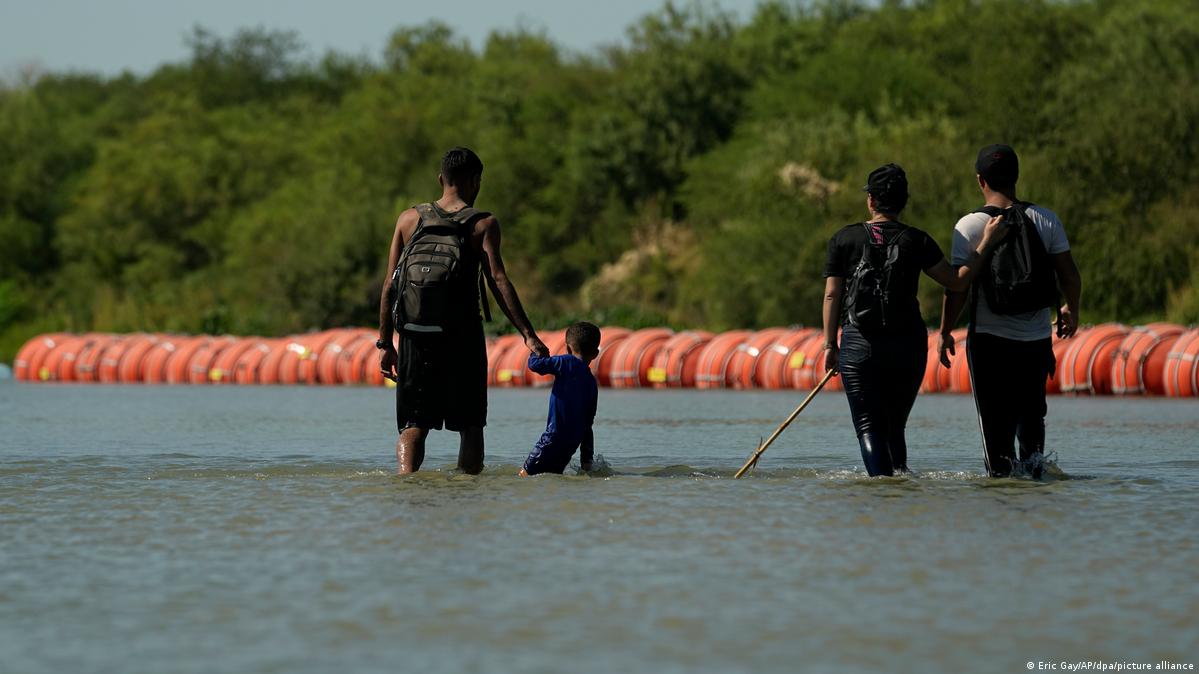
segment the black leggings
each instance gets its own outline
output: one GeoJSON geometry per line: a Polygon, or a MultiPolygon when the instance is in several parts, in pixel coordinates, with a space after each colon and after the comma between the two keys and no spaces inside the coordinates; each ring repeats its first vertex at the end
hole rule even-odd
{"type": "Polygon", "coordinates": [[[840,371],[866,470],[871,475],[893,475],[896,470],[907,471],[906,423],[920,388],[928,357],[927,337],[923,334],[903,335],[865,335],[851,325],[842,329],[840,352],[840,371]]]}

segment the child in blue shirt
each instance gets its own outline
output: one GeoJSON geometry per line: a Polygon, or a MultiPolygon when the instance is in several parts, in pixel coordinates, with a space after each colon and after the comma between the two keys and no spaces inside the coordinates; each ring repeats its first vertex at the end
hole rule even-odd
{"type": "Polygon", "coordinates": [[[525,476],[543,473],[563,473],[577,449],[581,447],[581,464],[584,471],[591,471],[594,447],[592,427],[597,407],[598,385],[588,366],[598,356],[600,341],[600,329],[593,324],[580,322],[570,326],[566,333],[567,355],[544,357],[531,354],[528,361],[528,368],[538,374],[555,376],[549,400],[549,411],[546,429],[525,462],[519,474],[525,476]]]}

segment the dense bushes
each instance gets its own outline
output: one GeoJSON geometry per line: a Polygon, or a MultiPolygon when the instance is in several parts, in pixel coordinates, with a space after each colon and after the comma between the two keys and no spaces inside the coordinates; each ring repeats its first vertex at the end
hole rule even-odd
{"type": "MultiPolygon", "coordinates": [[[[1023,158],[1022,197],[1056,208],[1065,221],[1086,280],[1085,320],[1199,320],[1198,202],[1199,31],[1184,0],[1133,3],[947,0],[940,2],[763,4],[746,25],[697,6],[667,6],[631,27],[628,45],[585,56],[566,52],[542,34],[498,32],[476,51],[441,24],[399,29],[377,63],[331,54],[312,61],[290,35],[249,31],[225,40],[197,30],[189,62],[165,65],[146,77],[48,73],[0,90],[0,361],[33,333],[50,330],[160,330],[279,334],[338,325],[374,323],[386,243],[396,216],[406,206],[435,196],[439,152],[456,143],[474,146],[487,164],[480,205],[501,215],[510,267],[538,318],[548,324],[587,314],[597,320],[714,328],[818,321],[823,245],[834,229],[863,216],[862,181],[872,167],[893,160],[907,167],[914,195],[906,218],[948,245],[951,224],[978,203],[971,162],[979,145],[1000,141],[1013,143],[1023,158]]],[[[925,314],[935,322],[937,291],[925,283],[925,314]]]]}

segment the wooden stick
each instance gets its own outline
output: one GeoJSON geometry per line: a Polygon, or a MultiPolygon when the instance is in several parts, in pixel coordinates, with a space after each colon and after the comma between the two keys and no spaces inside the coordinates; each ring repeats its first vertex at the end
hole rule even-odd
{"type": "Polygon", "coordinates": [[[798,416],[823,388],[836,372],[829,370],[817,385],[794,411],[754,453],[734,476],[735,479],[739,479],[751,468],[755,466],[760,456],[769,446],[798,416]]]}

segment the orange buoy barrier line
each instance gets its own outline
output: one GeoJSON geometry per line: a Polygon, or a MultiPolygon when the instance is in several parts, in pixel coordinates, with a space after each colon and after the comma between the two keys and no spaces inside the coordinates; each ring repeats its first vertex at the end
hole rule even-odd
{"type": "Polygon", "coordinates": [[[788,328],[768,328],[755,333],[746,341],[738,346],[731,355],[726,372],[726,386],[737,389],[749,389],[755,387],[754,376],[758,361],[771,344],[788,332],[788,328]]]}
{"type": "Polygon", "coordinates": [[[1167,359],[1171,349],[1185,331],[1183,326],[1167,323],[1155,323],[1134,328],[1120,344],[1115,354],[1111,372],[1112,392],[1119,395],[1149,394],[1160,395],[1165,394],[1163,375],[1167,359]]]}
{"type": "Polygon", "coordinates": [[[672,336],[663,342],[654,359],[654,363],[647,372],[647,379],[653,388],[694,388],[698,363],[703,348],[714,337],[711,333],[700,331],[683,331],[672,336]]]}
{"type": "Polygon", "coordinates": [[[1163,389],[1166,396],[1173,397],[1190,397],[1199,396],[1199,327],[1188,331],[1180,335],[1168,352],[1163,373],[1163,389]]]}
{"type": "Polygon", "coordinates": [[[673,334],[671,330],[663,328],[649,328],[633,332],[617,346],[613,359],[613,366],[610,376],[610,386],[618,388],[638,388],[651,386],[650,373],[656,358],[673,334]]]}
{"type": "Polygon", "coordinates": [[[1107,323],[1081,331],[1073,338],[1073,343],[1066,351],[1062,362],[1058,364],[1058,373],[1061,378],[1061,389],[1063,393],[1078,393],[1104,395],[1112,393],[1112,369],[1117,350],[1130,331],[1128,327],[1120,324],[1107,323]]]}
{"type": "Polygon", "coordinates": [[[814,335],[818,335],[821,331],[815,328],[797,328],[788,330],[763,349],[754,366],[753,382],[755,387],[771,390],[792,388],[792,378],[789,372],[795,359],[803,357],[799,348],[814,335]]]}
{"type": "Polygon", "coordinates": [[[702,389],[726,388],[728,380],[728,366],[738,348],[750,339],[754,333],[746,330],[733,330],[716,336],[706,344],[700,355],[696,373],[696,387],[702,389]]]}
{"type": "MultiPolygon", "coordinates": [[[[380,372],[375,330],[362,328],[343,328],[277,338],[141,333],[49,333],[31,338],[18,350],[12,367],[19,382],[226,385],[232,384],[391,385],[380,372]]],[[[601,386],[617,388],[782,389],[810,390],[822,377],[823,333],[817,328],[786,327],[713,333],[652,328],[636,330],[605,326],[599,355],[590,365],[601,386]]],[[[1135,327],[1109,323],[1081,328],[1072,339],[1053,339],[1056,374],[1045,383],[1049,394],[1199,397],[1199,329],[1164,322],[1135,327]]],[[[528,348],[518,334],[487,338],[488,384],[494,387],[547,387],[553,380],[527,370],[528,348]]],[[[940,364],[935,332],[928,337],[928,362],[921,385],[922,393],[970,393],[971,387],[965,328],[952,332],[955,348],[948,369],[940,364]]],[[[565,331],[546,331],[540,336],[554,356],[566,353],[565,331]]],[[[840,379],[834,376],[825,387],[840,390],[840,379]]]]}

